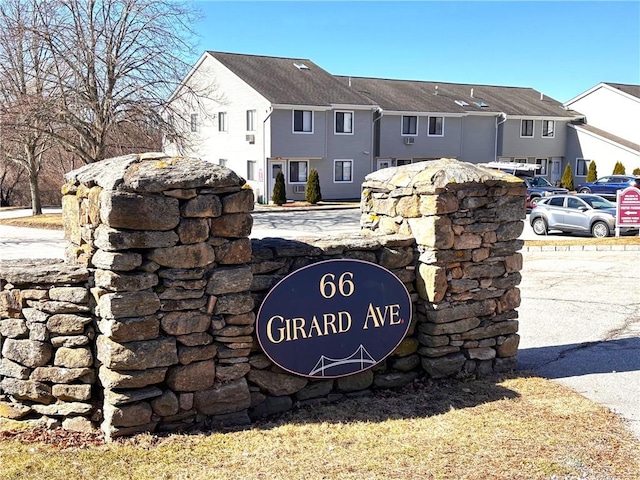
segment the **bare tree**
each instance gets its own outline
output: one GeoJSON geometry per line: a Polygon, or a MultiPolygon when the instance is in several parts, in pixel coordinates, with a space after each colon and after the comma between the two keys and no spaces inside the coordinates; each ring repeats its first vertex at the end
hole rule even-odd
{"type": "MultiPolygon", "coordinates": [[[[57,142],[76,155],[86,164],[105,159],[110,150],[127,149],[128,136],[122,132],[150,132],[146,143],[154,143],[158,130],[173,136],[181,135],[163,112],[171,92],[175,91],[189,69],[188,59],[193,52],[195,38],[192,28],[197,13],[190,4],[183,4],[173,0],[51,0],[55,7],[55,22],[44,22],[49,10],[48,4],[43,4],[42,15],[43,21],[38,33],[47,46],[55,65],[55,75],[49,80],[57,86],[56,95],[58,99],[52,112],[51,122],[56,125],[53,135],[57,142]]],[[[212,85],[199,85],[197,91],[188,92],[196,97],[211,95],[212,85]]]]}
{"type": "Polygon", "coordinates": [[[37,27],[39,20],[35,14],[36,5],[43,13],[42,4],[37,0],[6,0],[0,6],[0,155],[24,168],[28,175],[33,215],[42,214],[38,181],[43,162],[43,156],[51,144],[49,117],[51,105],[47,79],[53,64],[47,50],[34,31],[37,27]]]}

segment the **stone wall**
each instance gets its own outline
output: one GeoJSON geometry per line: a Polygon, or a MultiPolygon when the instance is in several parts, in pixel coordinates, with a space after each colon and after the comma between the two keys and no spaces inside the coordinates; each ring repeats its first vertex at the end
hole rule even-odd
{"type": "Polygon", "coordinates": [[[362,199],[362,234],[329,239],[251,239],[253,192],[243,188],[244,181],[228,169],[192,159],[147,154],[118,157],[68,173],[63,198],[63,218],[69,246],[67,264],[34,268],[28,264],[0,265],[0,417],[58,419],[65,428],[84,429],[91,419],[110,438],[142,431],[167,431],[249,424],[252,420],[300,405],[328,402],[380,388],[401,387],[424,375],[436,378],[471,372],[482,374],[514,368],[518,343],[517,320],[521,261],[519,236],[524,216],[525,187],[514,177],[447,160],[383,170],[367,176],[362,199]],[[253,330],[261,299],[286,275],[312,263],[335,258],[352,258],[376,263],[392,271],[406,286],[413,302],[413,319],[408,335],[387,359],[368,371],[336,379],[310,379],[286,373],[261,352],[253,330]]]}
{"type": "Polygon", "coordinates": [[[95,389],[96,373],[91,345],[95,335],[89,304],[88,277],[87,268],[49,261],[34,262],[16,261],[3,263],[0,273],[0,417],[18,420],[25,419],[39,425],[77,430],[92,429],[91,419],[96,419],[95,389]]]}

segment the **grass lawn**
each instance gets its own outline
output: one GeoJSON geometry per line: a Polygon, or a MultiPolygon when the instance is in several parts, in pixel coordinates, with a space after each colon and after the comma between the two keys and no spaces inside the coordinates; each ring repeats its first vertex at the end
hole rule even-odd
{"type": "Polygon", "coordinates": [[[3,480],[24,479],[70,480],[87,478],[94,479],[377,479],[634,479],[640,478],[640,442],[625,429],[623,421],[607,409],[562,386],[538,377],[514,375],[481,379],[425,381],[399,392],[379,391],[374,396],[355,398],[311,409],[299,409],[241,431],[176,434],[161,436],[145,434],[104,444],[99,436],[40,431],[0,434],[0,476],[3,480]]]}

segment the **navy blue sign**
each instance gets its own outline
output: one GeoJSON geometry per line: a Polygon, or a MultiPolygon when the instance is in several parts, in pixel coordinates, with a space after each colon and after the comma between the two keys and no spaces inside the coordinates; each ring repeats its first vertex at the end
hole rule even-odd
{"type": "Polygon", "coordinates": [[[284,278],[269,292],[260,308],[256,322],[257,337],[263,350],[272,361],[289,372],[308,377],[332,378],[353,374],[371,367],[381,361],[393,352],[406,335],[411,319],[411,300],[406,287],[394,274],[379,265],[357,260],[330,260],[317,263],[301,269],[284,278]]]}

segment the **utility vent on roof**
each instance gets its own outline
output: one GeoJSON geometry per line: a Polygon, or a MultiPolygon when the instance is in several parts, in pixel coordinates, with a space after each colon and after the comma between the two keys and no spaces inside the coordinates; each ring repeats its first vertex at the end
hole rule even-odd
{"type": "Polygon", "coordinates": [[[308,70],[309,68],[306,64],[302,63],[294,63],[294,66],[299,69],[302,70],[308,70]]]}
{"type": "Polygon", "coordinates": [[[474,102],[477,106],[483,108],[487,108],[488,106],[487,104],[482,101],[476,101],[478,102],[474,102]]]}
{"type": "Polygon", "coordinates": [[[470,105],[466,102],[462,100],[457,100],[454,102],[460,106],[467,106],[470,105]]]}

